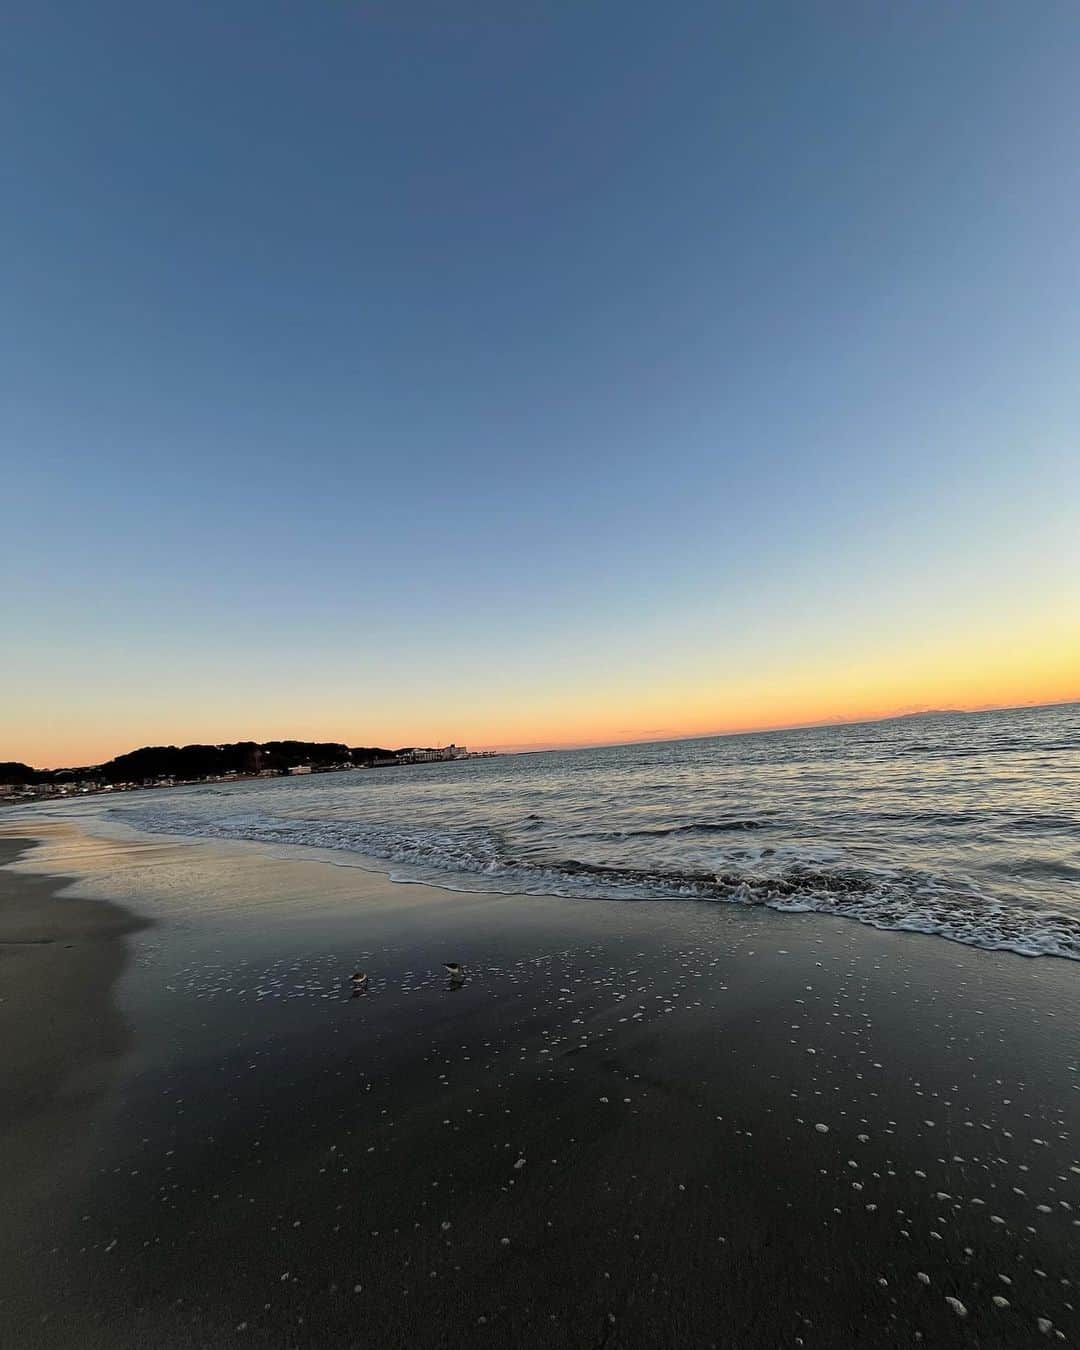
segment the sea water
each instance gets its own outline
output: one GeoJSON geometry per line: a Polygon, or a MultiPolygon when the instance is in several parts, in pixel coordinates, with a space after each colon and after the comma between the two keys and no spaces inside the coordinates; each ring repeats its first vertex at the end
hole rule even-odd
{"type": "Polygon", "coordinates": [[[1053,707],[968,714],[942,713],[879,722],[557,752],[148,791],[31,809],[92,814],[154,833],[259,841],[278,847],[332,850],[329,860],[378,867],[394,878],[460,889],[645,901],[658,897],[829,913],[884,928],[914,930],[989,948],[1080,959],[1080,703],[1053,707]]]}

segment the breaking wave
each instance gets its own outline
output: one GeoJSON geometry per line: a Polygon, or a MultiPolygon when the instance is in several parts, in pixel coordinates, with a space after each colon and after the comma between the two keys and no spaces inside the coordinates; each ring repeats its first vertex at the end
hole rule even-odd
{"type": "MultiPolygon", "coordinates": [[[[423,882],[453,889],[627,900],[676,899],[763,906],[787,912],[818,912],[856,920],[876,928],[930,934],[986,949],[1080,960],[1080,920],[1060,911],[1037,907],[1018,897],[1003,898],[985,893],[967,878],[946,878],[908,868],[856,867],[826,849],[790,847],[727,855],[717,868],[653,863],[637,866],[543,855],[523,856],[497,830],[482,826],[457,829],[417,828],[339,820],[292,819],[256,814],[211,819],[164,809],[124,809],[114,814],[126,823],[150,832],[347,852],[380,864],[394,880],[423,882]]],[[[735,818],[703,824],[606,832],[584,836],[614,840],[762,829],[759,820],[735,818]]]]}

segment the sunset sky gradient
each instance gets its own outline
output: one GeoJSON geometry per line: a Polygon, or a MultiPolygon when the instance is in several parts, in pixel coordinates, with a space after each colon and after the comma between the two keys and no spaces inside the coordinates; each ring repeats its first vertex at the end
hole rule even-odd
{"type": "Polygon", "coordinates": [[[141,744],[291,736],[385,745],[456,742],[506,747],[627,741],[953,707],[1080,699],[1080,7],[1073,4],[881,5],[432,2],[44,3],[14,0],[0,57],[7,146],[0,256],[8,321],[0,331],[2,471],[0,757],[49,766],[96,761],[141,744]]]}

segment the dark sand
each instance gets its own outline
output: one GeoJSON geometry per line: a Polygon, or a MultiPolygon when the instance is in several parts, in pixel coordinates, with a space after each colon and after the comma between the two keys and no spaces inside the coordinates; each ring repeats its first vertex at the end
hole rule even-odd
{"type": "Polygon", "coordinates": [[[109,894],[124,908],[57,896],[53,880],[0,871],[2,938],[53,937],[50,947],[0,947],[3,1082],[19,1085],[4,1107],[3,1295],[0,1346],[325,1346],[1018,1346],[1077,1342],[1080,1269],[1080,967],[1064,961],[1033,961],[824,918],[687,902],[613,903],[450,894],[319,861],[279,859],[253,846],[89,842],[52,828],[41,865],[86,876],[78,894],[109,894]],[[350,999],[346,979],[357,963],[371,971],[370,993],[350,999]],[[466,962],[468,982],[452,990],[439,969],[444,958],[466,962]],[[126,948],[130,963],[108,1002],[126,948]],[[130,912],[155,923],[136,933],[130,912]]]}
{"type": "MultiPolygon", "coordinates": [[[[44,1213],[54,1206],[62,1207],[71,1187],[87,1165],[86,1126],[100,1108],[116,1064],[127,1044],[126,1026],[111,1005],[111,989],[124,964],[123,936],[140,928],[139,920],[115,906],[100,900],[58,898],[68,878],[48,876],[19,876],[0,870],[0,1165],[2,1169],[2,1208],[0,1220],[0,1313],[38,1280],[35,1265],[27,1261],[28,1245],[44,1213]]],[[[0,835],[0,869],[34,845],[32,840],[0,835]]]]}

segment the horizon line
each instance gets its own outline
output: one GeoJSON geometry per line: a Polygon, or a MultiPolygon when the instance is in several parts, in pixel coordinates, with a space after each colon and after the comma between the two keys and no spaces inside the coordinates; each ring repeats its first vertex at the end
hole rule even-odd
{"type": "Polygon", "coordinates": [[[983,704],[970,707],[917,708],[871,716],[843,717],[788,723],[763,724],[758,726],[700,732],[653,735],[625,740],[489,744],[482,747],[508,753],[542,753],[562,750],[599,749],[620,746],[648,745],[776,733],[785,731],[843,726],[873,725],[882,722],[933,716],[968,716],[982,713],[1060,708],[1080,704],[1080,694],[1074,697],[1041,702],[994,704],[983,704]]]}
{"type": "MultiPolygon", "coordinates": [[[[1065,707],[1080,702],[1080,693],[1075,697],[1052,701],[1012,704],[987,704],[970,707],[930,707],[910,708],[872,716],[844,717],[679,734],[649,734],[619,740],[558,742],[480,742],[475,748],[509,754],[526,754],[694,741],[830,727],[870,725],[882,722],[930,716],[963,716],[981,713],[1065,707]]],[[[174,742],[162,741],[138,746],[88,765],[61,764],[50,767],[27,765],[37,772],[58,772],[66,769],[98,767],[124,755],[155,745],[168,746],[174,742]]],[[[346,741],[324,742],[298,737],[276,736],[261,742],[252,737],[240,737],[230,742],[206,741],[188,741],[186,745],[210,745],[239,744],[249,739],[255,744],[293,740],[315,744],[324,743],[348,745],[346,741]]]]}

